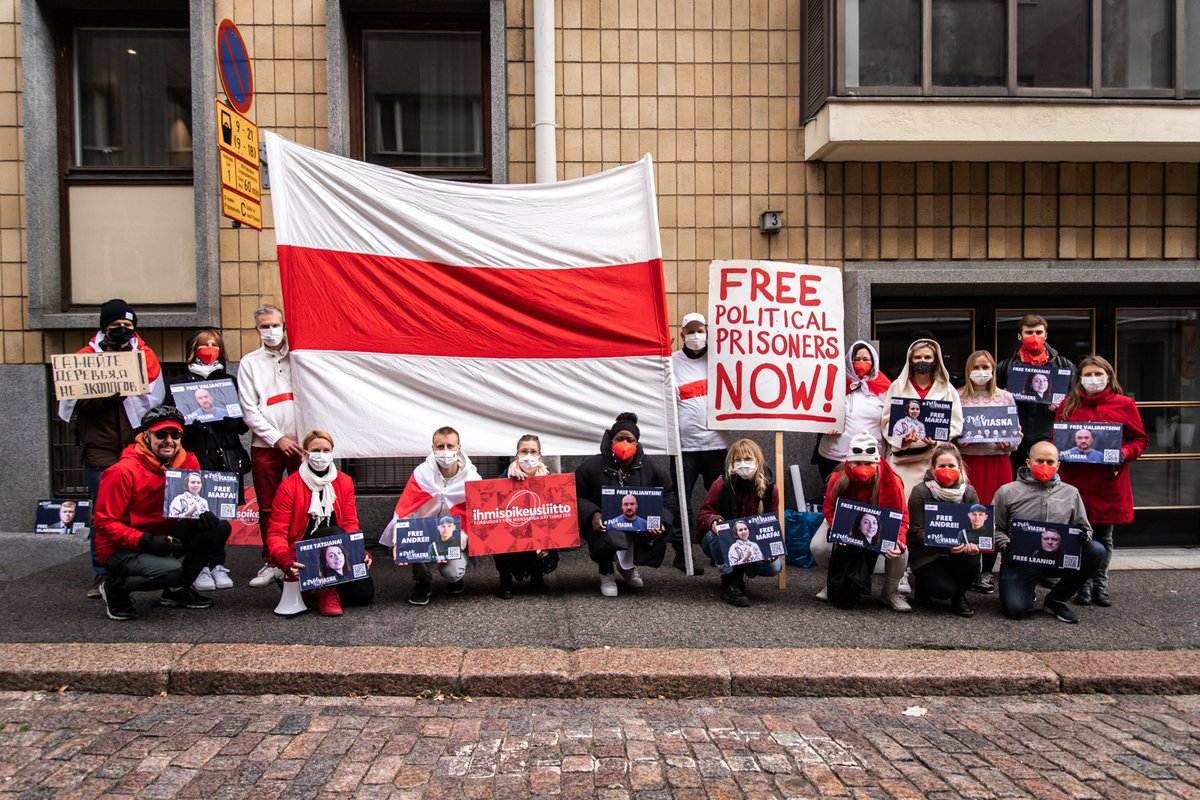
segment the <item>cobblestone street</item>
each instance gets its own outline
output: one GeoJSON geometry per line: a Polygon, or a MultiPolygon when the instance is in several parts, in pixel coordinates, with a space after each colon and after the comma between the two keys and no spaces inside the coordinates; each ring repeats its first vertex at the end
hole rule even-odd
{"type": "Polygon", "coordinates": [[[231,798],[511,798],[554,796],[567,798],[964,797],[1107,798],[1200,797],[1200,698],[1105,695],[968,698],[643,700],[543,701],[468,699],[130,696],[0,692],[0,798],[176,797],[231,798]]]}

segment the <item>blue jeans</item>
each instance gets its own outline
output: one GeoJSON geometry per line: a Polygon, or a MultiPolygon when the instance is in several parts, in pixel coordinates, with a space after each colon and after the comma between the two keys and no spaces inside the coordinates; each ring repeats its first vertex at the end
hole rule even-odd
{"type": "MultiPolygon", "coordinates": [[[[782,569],[783,559],[777,558],[772,561],[757,562],[745,565],[739,565],[731,568],[731,574],[747,574],[751,576],[768,577],[777,575],[782,569]]],[[[719,568],[724,565],[724,556],[720,544],[719,537],[710,530],[705,535],[701,543],[701,548],[710,558],[713,564],[719,568]]]]}
{"type": "Polygon", "coordinates": [[[1104,545],[1094,539],[1082,544],[1079,570],[1059,570],[1041,565],[1003,561],[999,575],[999,597],[1003,611],[1009,619],[1023,619],[1033,610],[1036,588],[1043,575],[1061,576],[1058,584],[1047,594],[1047,598],[1067,603],[1086,581],[1091,580],[1104,562],[1107,555],[1104,545]]]}
{"type": "Polygon", "coordinates": [[[88,538],[93,570],[96,575],[103,575],[107,572],[97,559],[95,547],[95,530],[94,523],[98,490],[101,476],[106,468],[85,466],[85,478],[88,488],[90,503],[89,507],[90,511],[89,530],[88,538]]]}

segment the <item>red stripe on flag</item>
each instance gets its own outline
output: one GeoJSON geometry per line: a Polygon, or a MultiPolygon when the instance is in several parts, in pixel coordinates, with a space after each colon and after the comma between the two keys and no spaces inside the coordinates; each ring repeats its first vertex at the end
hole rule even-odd
{"type": "Polygon", "coordinates": [[[683,400],[704,396],[707,396],[708,392],[707,380],[703,379],[690,382],[679,386],[678,390],[679,398],[683,400]]]}
{"type": "Polygon", "coordinates": [[[266,401],[266,405],[269,406],[282,402],[294,400],[294,393],[282,393],[284,394],[279,394],[269,397],[266,401]]]}
{"type": "Polygon", "coordinates": [[[582,358],[669,355],[662,259],[616,266],[540,269],[451,266],[403,258],[332,251],[282,245],[278,249],[283,290],[288,306],[289,344],[296,349],[322,350],[491,359],[582,358]]]}

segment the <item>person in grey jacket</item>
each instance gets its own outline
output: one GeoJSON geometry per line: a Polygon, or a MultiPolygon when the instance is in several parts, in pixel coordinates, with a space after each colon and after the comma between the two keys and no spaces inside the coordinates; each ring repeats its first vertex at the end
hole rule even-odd
{"type": "Polygon", "coordinates": [[[1001,486],[994,495],[996,548],[1004,554],[999,576],[1001,606],[1009,619],[1024,619],[1032,609],[1035,601],[1035,588],[1046,570],[1061,574],[1060,582],[1045,596],[1043,609],[1063,622],[1078,623],[1079,615],[1066,604],[1083,583],[1092,578],[1105,558],[1105,547],[1091,538],[1092,531],[1079,491],[1058,477],[1058,450],[1052,442],[1042,441],[1032,445],[1025,467],[1020,469],[1017,480],[1001,486]],[[1012,562],[1008,556],[1010,522],[1015,519],[1066,524],[1083,529],[1083,539],[1079,570],[1059,570],[1036,564],[1012,562]]]}

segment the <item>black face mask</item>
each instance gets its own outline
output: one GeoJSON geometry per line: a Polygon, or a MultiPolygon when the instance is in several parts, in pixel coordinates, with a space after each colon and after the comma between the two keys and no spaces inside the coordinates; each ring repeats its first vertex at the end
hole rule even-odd
{"type": "Polygon", "coordinates": [[[912,366],[913,372],[924,375],[929,374],[934,370],[934,363],[923,361],[921,362],[914,362],[912,366]]]}
{"type": "Polygon", "coordinates": [[[134,329],[123,326],[116,326],[105,331],[105,338],[114,345],[119,347],[123,347],[129,343],[135,334],[134,329]]]}

